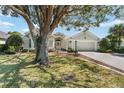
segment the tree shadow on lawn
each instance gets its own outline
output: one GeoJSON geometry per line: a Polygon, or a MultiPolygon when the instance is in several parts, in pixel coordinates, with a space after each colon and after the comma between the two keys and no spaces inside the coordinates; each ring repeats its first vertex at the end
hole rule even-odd
{"type": "Polygon", "coordinates": [[[6,60],[4,59],[6,61],[0,62],[0,64],[1,64],[9,62],[15,60],[13,59],[18,59],[22,61],[22,62],[26,60],[25,59],[32,57],[31,55],[30,55],[23,59],[19,57],[21,57],[21,53],[17,55],[12,55],[14,54],[10,55],[6,55],[5,58],[7,58],[11,56],[13,56],[13,57],[6,60]]]}
{"type": "MultiPolygon", "coordinates": [[[[20,87],[20,83],[24,82],[25,83],[30,87],[36,87],[31,83],[34,81],[29,81],[25,79],[21,76],[19,71],[22,69],[23,69],[27,66],[31,65],[33,63],[31,62],[26,62],[26,59],[30,57],[30,56],[27,57],[23,59],[18,56],[16,56],[11,59],[10,60],[16,59],[15,58],[19,60],[17,64],[0,64],[0,74],[3,76],[0,76],[0,82],[2,85],[3,86],[0,85],[0,87],[5,87],[9,88],[14,87],[18,87],[16,88],[20,87]]],[[[3,63],[9,61],[8,59],[7,61],[1,62],[3,63]]]]}
{"type": "Polygon", "coordinates": [[[43,87],[45,87],[45,88],[62,88],[62,87],[66,87],[67,88],[68,87],[69,88],[69,87],[77,87],[80,88],[80,87],[84,87],[83,85],[77,84],[76,82],[74,82],[75,80],[74,79],[75,79],[75,77],[71,76],[72,74],[69,75],[69,74],[66,74],[65,75],[63,74],[60,79],[57,79],[56,75],[53,74],[54,74],[46,70],[45,68],[42,67],[40,67],[41,70],[44,71],[44,73],[48,73],[50,75],[51,79],[43,84],[43,87]],[[70,76],[71,76],[71,77],[70,76]],[[64,77],[64,78],[63,78],[64,77]]]}
{"type": "MultiPolygon", "coordinates": [[[[7,88],[17,88],[21,87],[20,85],[21,83],[25,83],[27,86],[28,87],[33,88],[37,87],[41,87],[52,88],[52,87],[57,88],[62,87],[66,87],[66,82],[62,82],[64,81],[61,79],[56,79],[56,76],[49,72],[45,69],[40,67],[41,70],[45,75],[46,73],[49,74],[51,79],[50,80],[46,80],[46,82],[42,81],[39,80],[39,81],[25,79],[24,77],[20,75],[20,70],[23,69],[33,68],[37,66],[29,66],[33,64],[33,62],[26,62],[26,59],[30,57],[31,56],[29,56],[25,58],[21,58],[18,56],[16,56],[14,57],[11,59],[10,58],[11,62],[13,59],[18,59],[18,63],[14,64],[0,64],[0,75],[3,75],[1,76],[0,77],[0,87],[7,88]]],[[[9,60],[5,61],[2,63],[8,62],[8,61],[9,60]]]]}
{"type": "MultiPolygon", "coordinates": [[[[88,65],[87,62],[83,61],[82,61],[79,59],[74,58],[70,57],[65,57],[67,58],[61,57],[55,57],[54,59],[54,56],[50,58],[54,63],[55,61],[55,66],[54,64],[50,64],[50,67],[42,67],[34,65],[32,61],[26,60],[31,57],[33,56],[28,56],[24,58],[20,57],[21,56],[17,56],[14,58],[18,59],[16,64],[0,64],[0,87],[5,87],[10,88],[15,87],[13,88],[25,87],[20,84],[25,83],[26,85],[26,87],[35,88],[36,87],[56,88],[65,87],[95,87],[97,86],[92,84],[97,84],[97,82],[101,83],[101,81],[99,78],[93,77],[91,76],[96,74],[93,73],[95,73],[99,74],[99,71],[101,71],[101,69],[96,67],[95,65],[88,65]],[[28,70],[29,68],[34,69],[38,68],[39,70],[38,74],[37,74],[40,79],[40,80],[31,79],[31,80],[26,78],[25,80],[24,75],[28,75],[27,73],[23,75],[22,76],[20,70],[25,69],[24,71],[28,70]],[[63,69],[67,69],[63,66],[66,65],[70,67],[73,65],[77,66],[79,73],[76,72],[70,74],[68,70],[66,74],[65,72],[67,71],[61,73],[61,71],[60,70],[60,74],[58,70],[62,66],[63,69]],[[43,77],[46,74],[47,74],[49,78],[47,81],[47,79],[43,77]],[[86,79],[83,79],[81,76],[83,75],[86,79]],[[59,74],[59,77],[61,78],[58,78],[57,74],[59,74]],[[54,71],[55,73],[52,72],[54,71]],[[88,73],[85,72],[87,71],[88,73]],[[75,76],[77,75],[78,77],[75,76]],[[42,77],[44,78],[43,80],[42,77]],[[60,65],[57,65],[58,64],[60,65]],[[73,75],[74,74],[76,75],[73,75]]],[[[34,71],[32,72],[29,71],[29,76],[30,78],[30,73],[34,73],[35,76],[35,72],[34,71]]],[[[107,75],[110,74],[107,70],[107,75]]],[[[75,69],[73,70],[75,71],[75,69]]],[[[102,84],[101,86],[103,86],[102,84]]],[[[32,78],[32,75],[31,76],[32,78]]],[[[106,85],[106,82],[105,83],[106,85]]]]}

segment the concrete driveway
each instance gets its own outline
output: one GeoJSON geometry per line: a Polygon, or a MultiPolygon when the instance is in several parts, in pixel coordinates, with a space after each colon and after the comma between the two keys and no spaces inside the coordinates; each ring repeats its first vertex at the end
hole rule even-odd
{"type": "Polygon", "coordinates": [[[78,53],[84,57],[86,57],[92,60],[98,61],[96,62],[107,66],[119,71],[124,72],[124,57],[122,57],[114,55],[107,53],[92,52],[91,52],[80,52],[78,53]]]}

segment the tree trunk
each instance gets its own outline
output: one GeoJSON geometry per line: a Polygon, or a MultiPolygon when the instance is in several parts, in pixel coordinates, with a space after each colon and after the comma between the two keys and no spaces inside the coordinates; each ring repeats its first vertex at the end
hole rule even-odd
{"type": "Polygon", "coordinates": [[[47,45],[48,37],[48,33],[43,33],[42,35],[37,38],[36,43],[36,53],[35,62],[40,64],[41,66],[41,64],[45,65],[48,64],[48,52],[47,45]]]}

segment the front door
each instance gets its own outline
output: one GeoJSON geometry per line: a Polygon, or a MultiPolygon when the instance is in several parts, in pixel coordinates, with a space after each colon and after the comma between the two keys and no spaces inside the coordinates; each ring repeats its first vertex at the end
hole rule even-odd
{"type": "Polygon", "coordinates": [[[55,41],[55,48],[58,50],[62,49],[61,48],[61,41],[55,41]]]}

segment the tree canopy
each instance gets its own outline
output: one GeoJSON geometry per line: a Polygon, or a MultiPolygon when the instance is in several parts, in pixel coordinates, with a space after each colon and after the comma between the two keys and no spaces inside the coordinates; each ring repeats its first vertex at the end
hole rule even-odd
{"type": "Polygon", "coordinates": [[[112,12],[113,7],[107,6],[89,5],[76,5],[72,6],[66,5],[53,5],[55,6],[50,5],[42,6],[26,5],[22,6],[16,5],[14,6],[1,6],[2,14],[6,15],[10,14],[9,15],[17,17],[21,15],[22,16],[30,23],[31,22],[33,26],[37,25],[42,29],[47,26],[47,28],[50,27],[50,29],[48,30],[53,31],[58,25],[61,26],[72,27],[80,29],[78,27],[87,28],[91,26],[99,26],[99,22],[100,23],[107,20],[106,16],[110,14],[110,12],[112,12]]]}
{"type": "Polygon", "coordinates": [[[16,31],[11,32],[10,30],[8,33],[10,35],[17,35],[21,36],[21,33],[16,31]]]}
{"type": "Polygon", "coordinates": [[[116,11],[118,8],[118,13],[120,8],[113,6],[94,5],[55,5],[36,5],[38,6],[32,5],[22,5],[24,6],[16,5],[10,5],[6,6],[0,6],[2,14],[7,15],[9,14],[10,15],[15,17],[22,16],[26,21],[29,27],[32,38],[33,39],[36,51],[36,61],[40,63],[44,63],[48,61],[47,41],[48,35],[52,33],[56,27],[57,28],[59,26],[64,26],[69,29],[74,28],[79,30],[83,28],[83,30],[87,30],[90,27],[99,26],[100,23],[106,21],[107,21],[107,16],[115,13],[116,15],[116,11]],[[36,30],[36,26],[38,26],[38,30],[36,30]]]}
{"type": "Polygon", "coordinates": [[[124,38],[124,24],[119,24],[117,25],[116,25],[110,28],[109,30],[110,36],[109,37],[111,41],[111,42],[116,43],[113,45],[117,45],[117,46],[119,49],[122,41],[123,36],[124,38]]]}

